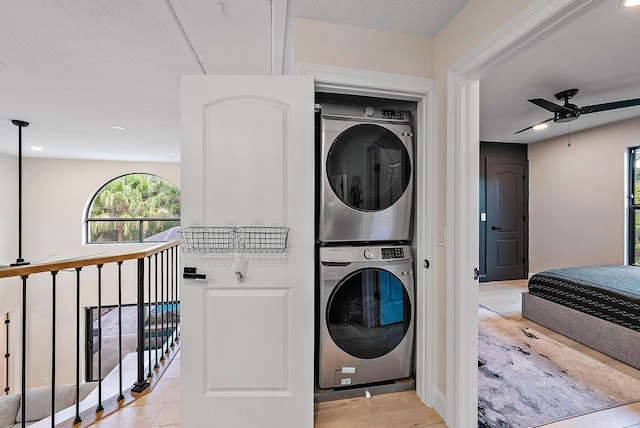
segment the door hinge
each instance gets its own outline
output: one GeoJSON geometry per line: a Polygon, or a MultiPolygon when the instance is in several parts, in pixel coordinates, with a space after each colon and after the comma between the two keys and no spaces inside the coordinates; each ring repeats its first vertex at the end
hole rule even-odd
{"type": "Polygon", "coordinates": [[[4,323],[6,324],[10,324],[10,319],[5,319],[4,323]]]}
{"type": "Polygon", "coordinates": [[[6,359],[10,358],[10,353],[6,353],[4,356],[5,360],[6,359]]]}
{"type": "Polygon", "coordinates": [[[474,280],[478,280],[480,275],[479,269],[480,268],[476,267],[474,269],[474,280]]]}

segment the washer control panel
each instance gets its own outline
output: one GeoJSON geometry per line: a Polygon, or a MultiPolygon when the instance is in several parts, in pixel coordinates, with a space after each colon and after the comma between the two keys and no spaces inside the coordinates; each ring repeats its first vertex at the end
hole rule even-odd
{"type": "Polygon", "coordinates": [[[401,247],[392,247],[390,248],[382,248],[381,251],[382,255],[382,259],[403,259],[404,257],[404,249],[401,247]]]}
{"type": "Polygon", "coordinates": [[[320,261],[327,263],[348,263],[386,261],[412,260],[412,251],[410,246],[404,245],[398,245],[396,246],[336,246],[320,247],[320,261]]]}

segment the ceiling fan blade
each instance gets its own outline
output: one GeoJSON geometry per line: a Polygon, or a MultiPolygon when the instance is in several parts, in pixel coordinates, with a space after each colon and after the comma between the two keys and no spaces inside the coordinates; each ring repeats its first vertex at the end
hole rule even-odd
{"type": "Polygon", "coordinates": [[[514,133],[514,135],[528,130],[531,129],[537,125],[553,121],[554,118],[551,118],[541,122],[538,122],[528,127],[514,133]]]}
{"type": "Polygon", "coordinates": [[[580,114],[586,114],[616,109],[634,106],[640,105],[640,98],[634,99],[625,100],[614,102],[599,104],[589,106],[585,106],[580,109],[580,114]]]}
{"type": "Polygon", "coordinates": [[[542,108],[555,113],[556,112],[567,110],[571,111],[571,110],[561,105],[556,104],[552,102],[539,98],[537,99],[529,99],[528,101],[542,108]]]}

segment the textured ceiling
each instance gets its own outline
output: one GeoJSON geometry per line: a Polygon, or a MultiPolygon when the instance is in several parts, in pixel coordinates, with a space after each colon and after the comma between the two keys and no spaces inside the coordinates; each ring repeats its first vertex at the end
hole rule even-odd
{"type": "Polygon", "coordinates": [[[469,0],[386,0],[382,1],[362,0],[296,0],[289,3],[290,12],[292,16],[365,28],[393,30],[394,31],[432,35],[437,34],[469,0]]]}
{"type": "MultiPolygon", "coordinates": [[[[20,119],[32,123],[23,134],[25,156],[67,158],[178,162],[180,139],[180,77],[184,75],[228,73],[235,61],[264,60],[237,48],[242,39],[251,44],[268,30],[268,26],[211,25],[226,15],[228,19],[246,16],[245,7],[256,0],[110,0],[1,0],[0,8],[0,153],[17,155],[17,129],[9,120],[20,119]],[[44,147],[42,152],[28,151],[31,145],[44,147]],[[233,31],[238,31],[248,38],[234,37],[233,31]],[[112,125],[125,126],[127,131],[113,129],[112,125]]],[[[554,92],[575,87],[581,90],[574,100],[578,106],[640,96],[640,59],[636,43],[640,38],[640,8],[625,10],[619,7],[619,0],[603,0],[603,4],[513,60],[498,67],[481,81],[481,138],[488,141],[529,142],[566,131],[568,125],[551,125],[545,134],[529,132],[513,137],[513,132],[549,117],[549,113],[525,100],[538,97],[553,101],[554,92]]],[[[361,27],[429,34],[435,34],[466,4],[467,0],[288,0],[287,22],[294,16],[361,27]]],[[[570,125],[572,130],[639,114],[640,106],[627,109],[584,116],[570,125]]],[[[264,7],[249,14],[262,24],[265,18],[264,7]]],[[[272,7],[282,9],[287,0],[271,0],[272,7]]],[[[283,45],[288,50],[292,45],[287,32],[283,45]]]]}
{"type": "MultiPolygon", "coordinates": [[[[272,0],[256,4],[257,0],[55,0],[1,0],[0,8],[0,153],[17,155],[17,128],[11,124],[11,118],[31,122],[23,133],[24,156],[66,158],[178,162],[179,158],[180,130],[179,94],[181,75],[240,73],[250,69],[269,74],[271,38],[269,20],[269,5],[280,10],[288,4],[286,22],[295,16],[365,27],[434,34],[469,0],[391,0],[382,2],[367,0],[272,0]],[[31,152],[29,146],[41,146],[43,151],[31,152]],[[127,131],[112,129],[113,125],[126,127],[127,131]]],[[[282,40],[284,46],[291,46],[291,42],[282,40]]]]}
{"type": "Polygon", "coordinates": [[[11,124],[10,119],[20,119],[31,123],[22,133],[26,156],[129,160],[174,160],[179,158],[180,75],[199,74],[199,69],[164,2],[140,0],[115,1],[47,0],[3,0],[0,4],[0,60],[4,65],[0,70],[0,153],[17,153],[17,128],[11,124]],[[41,146],[44,151],[36,153],[27,150],[32,145],[41,146]],[[112,124],[127,127],[128,131],[112,129],[112,124]]]}

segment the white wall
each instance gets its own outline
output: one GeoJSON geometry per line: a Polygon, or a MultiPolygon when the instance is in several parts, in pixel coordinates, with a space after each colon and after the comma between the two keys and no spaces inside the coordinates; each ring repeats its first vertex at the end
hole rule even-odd
{"type": "MultiPolygon", "coordinates": [[[[18,192],[18,162],[17,157],[0,154],[0,180],[2,191],[2,201],[0,205],[0,265],[4,265],[15,262],[18,255],[18,192]]],[[[0,288],[0,302],[4,300],[0,288]]]]}
{"type": "Polygon", "coordinates": [[[545,269],[594,264],[623,264],[625,259],[625,175],[626,169],[625,154],[628,147],[640,145],[640,118],[635,118],[572,134],[570,147],[566,136],[551,139],[529,145],[530,196],[529,203],[530,210],[529,235],[530,272],[534,273],[545,269]]]}
{"type": "Polygon", "coordinates": [[[303,63],[328,65],[374,71],[428,77],[433,77],[434,64],[433,47],[433,37],[416,34],[359,28],[300,18],[294,18],[294,68],[293,73],[297,73],[298,65],[303,63]]]}
{"type": "MultiPolygon", "coordinates": [[[[115,245],[83,245],[83,216],[88,203],[97,190],[108,181],[123,174],[140,172],[156,174],[180,187],[180,164],[46,159],[25,158],[23,162],[23,258],[33,261],[54,254],[50,261],[88,254],[136,251],[151,246],[147,244],[115,245]]],[[[51,275],[31,275],[28,284],[28,363],[27,382],[29,387],[48,385],[50,375],[51,335],[51,275]]],[[[57,276],[57,352],[56,383],[75,383],[74,363],[75,359],[75,272],[60,272],[57,276]]],[[[21,300],[20,280],[7,279],[0,281],[0,312],[19,307],[21,300]]],[[[81,293],[81,306],[97,306],[97,268],[88,267],[82,270],[83,286],[81,293]]],[[[116,265],[105,265],[103,276],[103,305],[117,304],[116,265]]],[[[124,289],[123,302],[135,302],[135,263],[125,263],[123,271],[124,289]]],[[[3,231],[6,219],[3,207],[2,226],[3,231]]]]}

